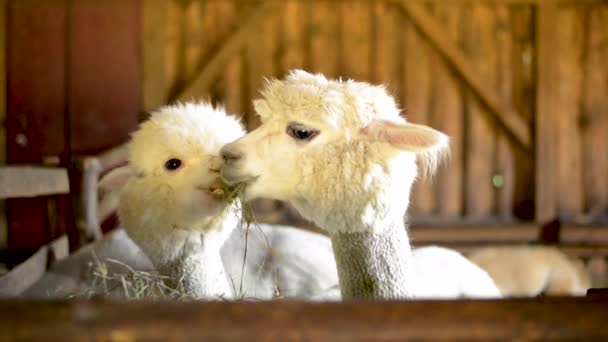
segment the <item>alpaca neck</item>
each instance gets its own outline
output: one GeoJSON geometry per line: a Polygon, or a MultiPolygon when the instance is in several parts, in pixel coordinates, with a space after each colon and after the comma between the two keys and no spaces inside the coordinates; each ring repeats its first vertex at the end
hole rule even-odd
{"type": "Polygon", "coordinates": [[[344,232],[342,229],[331,236],[334,253],[336,260],[341,291],[343,299],[400,299],[413,297],[412,293],[410,272],[412,268],[411,257],[411,250],[406,230],[404,224],[400,222],[396,222],[379,231],[344,232]]]}
{"type": "Polygon", "coordinates": [[[224,212],[212,217],[207,218],[188,229],[178,228],[174,231],[173,240],[165,236],[160,236],[175,249],[171,256],[168,260],[165,255],[161,256],[164,260],[159,262],[157,267],[162,274],[169,277],[168,283],[172,288],[183,289],[188,297],[199,299],[233,298],[233,293],[221,257],[220,251],[225,242],[237,224],[238,220],[234,213],[232,208],[227,208],[224,212]]]}
{"type": "MultiPolygon", "coordinates": [[[[220,254],[219,248],[207,246],[187,252],[181,257],[168,264],[162,266],[159,271],[169,277],[168,285],[177,290],[182,291],[189,297],[195,299],[209,299],[232,298],[233,294],[224,267],[220,254]]],[[[200,240],[205,240],[202,236],[200,240]]]]}

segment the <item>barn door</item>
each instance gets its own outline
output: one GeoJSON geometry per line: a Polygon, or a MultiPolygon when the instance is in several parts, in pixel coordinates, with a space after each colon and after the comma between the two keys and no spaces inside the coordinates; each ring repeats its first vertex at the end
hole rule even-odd
{"type": "MultiPolygon", "coordinates": [[[[7,115],[6,120],[7,164],[32,163],[54,163],[69,168],[73,154],[94,153],[125,141],[130,131],[136,126],[139,108],[139,0],[79,1],[55,0],[42,1],[24,0],[9,0],[7,4],[7,115]]],[[[74,233],[74,222],[69,195],[56,197],[7,200],[6,205],[9,247],[33,250],[65,232],[74,233]]],[[[72,192],[77,191],[77,182],[72,182],[72,192]]]]}

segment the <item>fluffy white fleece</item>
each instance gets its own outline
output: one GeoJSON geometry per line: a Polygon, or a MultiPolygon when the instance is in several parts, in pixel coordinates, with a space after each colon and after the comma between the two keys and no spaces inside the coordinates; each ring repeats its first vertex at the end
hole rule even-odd
{"type": "MultiPolygon", "coordinates": [[[[313,75],[296,69],[283,80],[270,80],[261,98],[253,103],[262,120],[260,127],[222,149],[226,164],[222,167],[222,176],[228,183],[247,183],[244,198],[267,197],[289,201],[303,215],[327,231],[331,237],[339,275],[341,291],[344,298],[406,298],[415,297],[414,265],[403,217],[408,207],[411,187],[418,174],[416,159],[420,159],[432,172],[448,149],[448,137],[429,127],[407,123],[401,116],[395,102],[383,87],[353,81],[329,80],[319,74],[313,75]],[[298,138],[302,133],[311,138],[298,138]]],[[[486,293],[500,294],[486,273],[475,267],[479,276],[490,288],[486,293]]]]}

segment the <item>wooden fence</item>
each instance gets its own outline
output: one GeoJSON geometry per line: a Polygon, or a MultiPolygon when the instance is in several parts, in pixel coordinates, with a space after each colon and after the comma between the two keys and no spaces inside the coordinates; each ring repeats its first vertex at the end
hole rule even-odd
{"type": "Polygon", "coordinates": [[[362,1],[262,1],[143,1],[143,105],[147,110],[169,101],[205,98],[225,104],[229,111],[243,115],[251,129],[257,125],[250,101],[257,97],[266,77],[280,77],[293,68],[300,68],[334,77],[345,77],[385,84],[398,100],[411,121],[429,124],[449,134],[453,139],[451,160],[434,179],[422,182],[414,188],[411,214],[415,221],[467,221],[472,222],[509,221],[515,218],[546,220],[558,218],[568,222],[590,223],[606,220],[608,215],[608,47],[608,8],[605,1],[362,1]]]}

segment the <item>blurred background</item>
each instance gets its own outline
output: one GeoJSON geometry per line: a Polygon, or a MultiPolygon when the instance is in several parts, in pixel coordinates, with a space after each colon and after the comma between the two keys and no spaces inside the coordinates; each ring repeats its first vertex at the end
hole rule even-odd
{"type": "MultiPolygon", "coordinates": [[[[67,232],[73,249],[90,237],[92,226],[98,223],[105,232],[116,224],[111,204],[85,202],[98,176],[125,161],[123,145],[147,112],[169,102],[205,99],[225,105],[228,111],[242,116],[250,129],[259,124],[251,105],[268,77],[282,77],[289,69],[300,68],[325,75],[386,84],[410,121],[430,125],[452,136],[451,158],[435,178],[419,182],[413,191],[410,215],[414,240],[449,244],[486,242],[561,243],[574,255],[605,257],[608,239],[608,2],[599,0],[341,0],[231,1],[225,0],[0,0],[0,116],[4,124],[0,131],[0,157],[3,164],[30,164],[58,166],[69,170],[70,194],[4,200],[0,247],[32,251],[67,232]],[[86,207],[92,205],[103,206],[93,219],[86,207]],[[102,161],[93,170],[88,158],[102,161]]],[[[286,205],[268,200],[255,203],[258,220],[310,226],[286,205]]]]}

